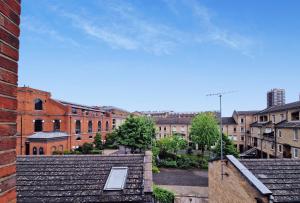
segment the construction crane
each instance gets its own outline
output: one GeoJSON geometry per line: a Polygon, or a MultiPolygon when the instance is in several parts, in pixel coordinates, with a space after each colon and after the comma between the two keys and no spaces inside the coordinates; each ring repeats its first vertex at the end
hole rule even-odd
{"type": "Polygon", "coordinates": [[[226,92],[220,92],[207,94],[206,96],[217,96],[219,97],[220,113],[220,146],[221,150],[220,154],[221,162],[221,175],[223,181],[224,170],[223,167],[223,138],[222,134],[223,134],[222,130],[223,126],[222,121],[222,99],[223,95],[231,94],[236,92],[238,91],[228,91],[226,92]]]}

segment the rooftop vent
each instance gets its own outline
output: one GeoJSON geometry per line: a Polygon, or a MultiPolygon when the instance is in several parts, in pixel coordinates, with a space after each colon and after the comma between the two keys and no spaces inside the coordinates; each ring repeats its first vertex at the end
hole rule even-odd
{"type": "Polygon", "coordinates": [[[126,182],[128,170],[128,167],[112,167],[108,178],[105,185],[104,190],[122,190],[124,187],[126,182]]]}

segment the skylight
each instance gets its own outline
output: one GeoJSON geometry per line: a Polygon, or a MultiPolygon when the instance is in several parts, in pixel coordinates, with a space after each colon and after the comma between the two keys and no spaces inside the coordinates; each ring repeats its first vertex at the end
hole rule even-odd
{"type": "Polygon", "coordinates": [[[108,178],[105,185],[104,190],[121,190],[124,188],[126,181],[127,177],[128,167],[112,167],[108,178]]]}

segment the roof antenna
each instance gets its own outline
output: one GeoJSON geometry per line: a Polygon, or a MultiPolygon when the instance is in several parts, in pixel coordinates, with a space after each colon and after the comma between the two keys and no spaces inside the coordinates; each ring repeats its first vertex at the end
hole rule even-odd
{"type": "Polygon", "coordinates": [[[224,167],[223,162],[223,140],[222,133],[223,135],[222,128],[223,127],[222,120],[222,96],[224,95],[231,94],[236,92],[238,91],[229,91],[225,92],[220,92],[207,94],[206,96],[217,96],[219,97],[220,113],[220,137],[221,153],[220,151],[221,155],[221,176],[223,181],[224,172],[223,165],[224,167]]]}

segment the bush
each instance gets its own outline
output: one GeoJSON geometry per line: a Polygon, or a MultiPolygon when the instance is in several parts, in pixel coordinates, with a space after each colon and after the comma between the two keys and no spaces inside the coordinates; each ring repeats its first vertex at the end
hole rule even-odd
{"type": "Polygon", "coordinates": [[[160,171],[158,167],[154,165],[152,167],[152,172],[155,173],[160,173],[160,171]]]}
{"type": "Polygon", "coordinates": [[[173,193],[169,191],[156,186],[154,186],[153,190],[153,194],[155,198],[155,199],[161,203],[173,203],[175,197],[174,193],[173,193]]]}
{"type": "Polygon", "coordinates": [[[82,146],[82,153],[85,154],[90,154],[93,149],[94,148],[92,143],[84,143],[82,146]]]}
{"type": "Polygon", "coordinates": [[[63,153],[65,155],[69,155],[73,153],[67,150],[66,149],[63,153]]]}
{"type": "Polygon", "coordinates": [[[52,152],[52,155],[60,155],[64,154],[60,151],[56,150],[52,152]]]}
{"type": "Polygon", "coordinates": [[[102,150],[97,149],[93,149],[90,153],[91,154],[102,154],[102,150]]]}
{"type": "Polygon", "coordinates": [[[95,148],[99,150],[102,150],[103,148],[102,140],[101,135],[100,133],[96,133],[96,135],[94,139],[95,148]]]}
{"type": "Polygon", "coordinates": [[[162,160],[159,162],[159,166],[161,167],[172,168],[177,168],[177,162],[175,160],[167,159],[166,160],[162,160]]]}

